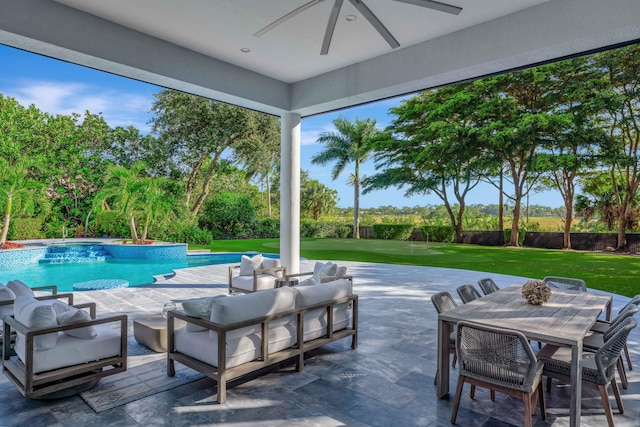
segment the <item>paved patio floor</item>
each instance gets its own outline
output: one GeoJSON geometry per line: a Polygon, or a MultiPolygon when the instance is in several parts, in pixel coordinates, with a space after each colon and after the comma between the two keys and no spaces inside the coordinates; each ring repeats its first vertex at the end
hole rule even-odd
{"type": "MultiPolygon", "coordinates": [[[[433,378],[436,368],[437,316],[429,297],[436,292],[446,290],[454,294],[457,286],[491,276],[500,287],[523,282],[524,278],[453,269],[345,262],[354,278],[354,290],[360,297],[359,345],[357,350],[350,350],[350,340],[340,341],[310,353],[303,372],[296,373],[291,365],[229,388],[227,404],[216,404],[216,383],[206,378],[96,414],[79,396],[53,401],[31,401],[23,398],[4,377],[0,375],[0,426],[209,426],[273,426],[290,425],[325,426],[449,426],[452,399],[437,399],[433,378]]],[[[160,278],[156,284],[135,288],[75,293],[77,303],[95,301],[100,315],[123,313],[129,315],[129,340],[133,343],[131,323],[133,319],[159,313],[165,301],[226,293],[227,265],[178,270],[175,277],[160,278]]],[[[519,400],[500,395],[491,403],[488,391],[479,389],[474,400],[470,400],[467,385],[458,417],[458,426],[516,426],[522,424],[522,404],[519,400]]],[[[629,389],[622,390],[625,414],[620,416],[614,408],[615,426],[640,426],[640,333],[637,328],[628,339],[635,370],[628,371],[629,389]]],[[[552,393],[547,395],[548,420],[533,417],[535,426],[568,426],[568,387],[555,384],[552,393]]],[[[607,425],[598,392],[587,388],[583,391],[582,426],[607,425]]],[[[629,299],[614,295],[614,315],[629,299]]],[[[310,271],[314,262],[302,261],[301,271],[310,271]]],[[[451,391],[455,390],[456,370],[451,371],[451,391]]],[[[554,272],[541,272],[541,277],[554,272]]]]}

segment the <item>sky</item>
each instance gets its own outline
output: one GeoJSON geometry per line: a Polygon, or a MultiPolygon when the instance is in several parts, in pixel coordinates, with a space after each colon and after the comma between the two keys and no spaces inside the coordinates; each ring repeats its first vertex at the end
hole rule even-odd
{"type": "MultiPolygon", "coordinates": [[[[69,115],[74,112],[82,115],[86,111],[96,114],[101,113],[110,127],[133,126],[145,134],[150,132],[151,107],[154,94],[162,91],[161,87],[68,63],[58,60],[0,45],[0,93],[13,98],[26,107],[33,104],[40,110],[48,113],[69,115]]],[[[354,165],[349,165],[337,180],[331,180],[331,164],[323,167],[311,164],[311,158],[324,148],[315,141],[322,132],[334,131],[333,120],[342,116],[352,120],[375,119],[378,128],[383,129],[393,120],[388,113],[390,107],[398,106],[405,97],[398,97],[338,111],[305,118],[301,122],[301,168],[309,173],[310,177],[319,181],[328,187],[338,191],[338,206],[344,208],[353,206],[353,188],[346,183],[354,165]]],[[[361,208],[385,206],[409,207],[442,204],[441,200],[433,194],[405,198],[403,189],[392,188],[361,195],[360,202],[361,208]]],[[[498,204],[498,191],[490,184],[480,184],[467,197],[466,204],[498,204]]],[[[562,206],[562,198],[555,190],[531,195],[528,203],[556,207],[562,206]]],[[[361,165],[361,177],[370,176],[376,173],[374,161],[370,160],[361,165]]]]}

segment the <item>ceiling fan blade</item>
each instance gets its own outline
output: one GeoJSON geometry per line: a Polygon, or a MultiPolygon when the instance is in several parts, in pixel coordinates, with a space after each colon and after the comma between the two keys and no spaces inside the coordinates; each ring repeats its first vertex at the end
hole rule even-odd
{"type": "Polygon", "coordinates": [[[259,37],[286,21],[313,6],[325,0],[312,0],[290,12],[278,19],[269,24],[254,34],[252,36],[259,37]]]}
{"type": "Polygon", "coordinates": [[[333,34],[338,17],[340,11],[344,0],[336,0],[330,14],[325,33],[320,54],[323,55],[327,55],[328,53],[333,34]]]}
{"type": "Polygon", "coordinates": [[[360,0],[349,0],[353,5],[369,22],[387,42],[390,46],[394,49],[400,46],[399,42],[397,41],[384,25],[366,5],[360,0]]]}
{"type": "Polygon", "coordinates": [[[432,0],[394,0],[396,1],[410,4],[418,6],[424,7],[443,12],[456,15],[460,14],[463,8],[432,0]]]}

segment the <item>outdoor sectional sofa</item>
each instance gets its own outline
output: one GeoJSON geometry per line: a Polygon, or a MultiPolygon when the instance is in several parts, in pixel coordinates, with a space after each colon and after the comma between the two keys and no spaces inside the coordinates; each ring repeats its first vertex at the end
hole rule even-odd
{"type": "Polygon", "coordinates": [[[199,318],[175,311],[168,312],[168,376],[175,375],[174,362],[179,362],[206,375],[216,381],[218,390],[217,402],[222,403],[226,401],[227,382],[289,359],[295,361],[296,371],[302,371],[306,352],[337,340],[350,337],[352,350],[357,347],[358,322],[358,296],[353,294],[352,278],[348,277],[330,283],[285,287],[246,294],[201,300],[211,307],[209,315],[204,309],[199,318]],[[188,323],[185,328],[174,329],[175,318],[183,320],[188,323]]]}

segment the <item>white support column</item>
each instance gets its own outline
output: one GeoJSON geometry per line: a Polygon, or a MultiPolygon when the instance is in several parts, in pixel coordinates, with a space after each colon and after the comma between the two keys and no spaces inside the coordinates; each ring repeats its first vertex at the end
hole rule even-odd
{"type": "Polygon", "coordinates": [[[282,265],[286,267],[288,274],[299,273],[300,265],[300,123],[301,115],[289,112],[281,115],[281,164],[280,205],[280,257],[282,265]]]}

